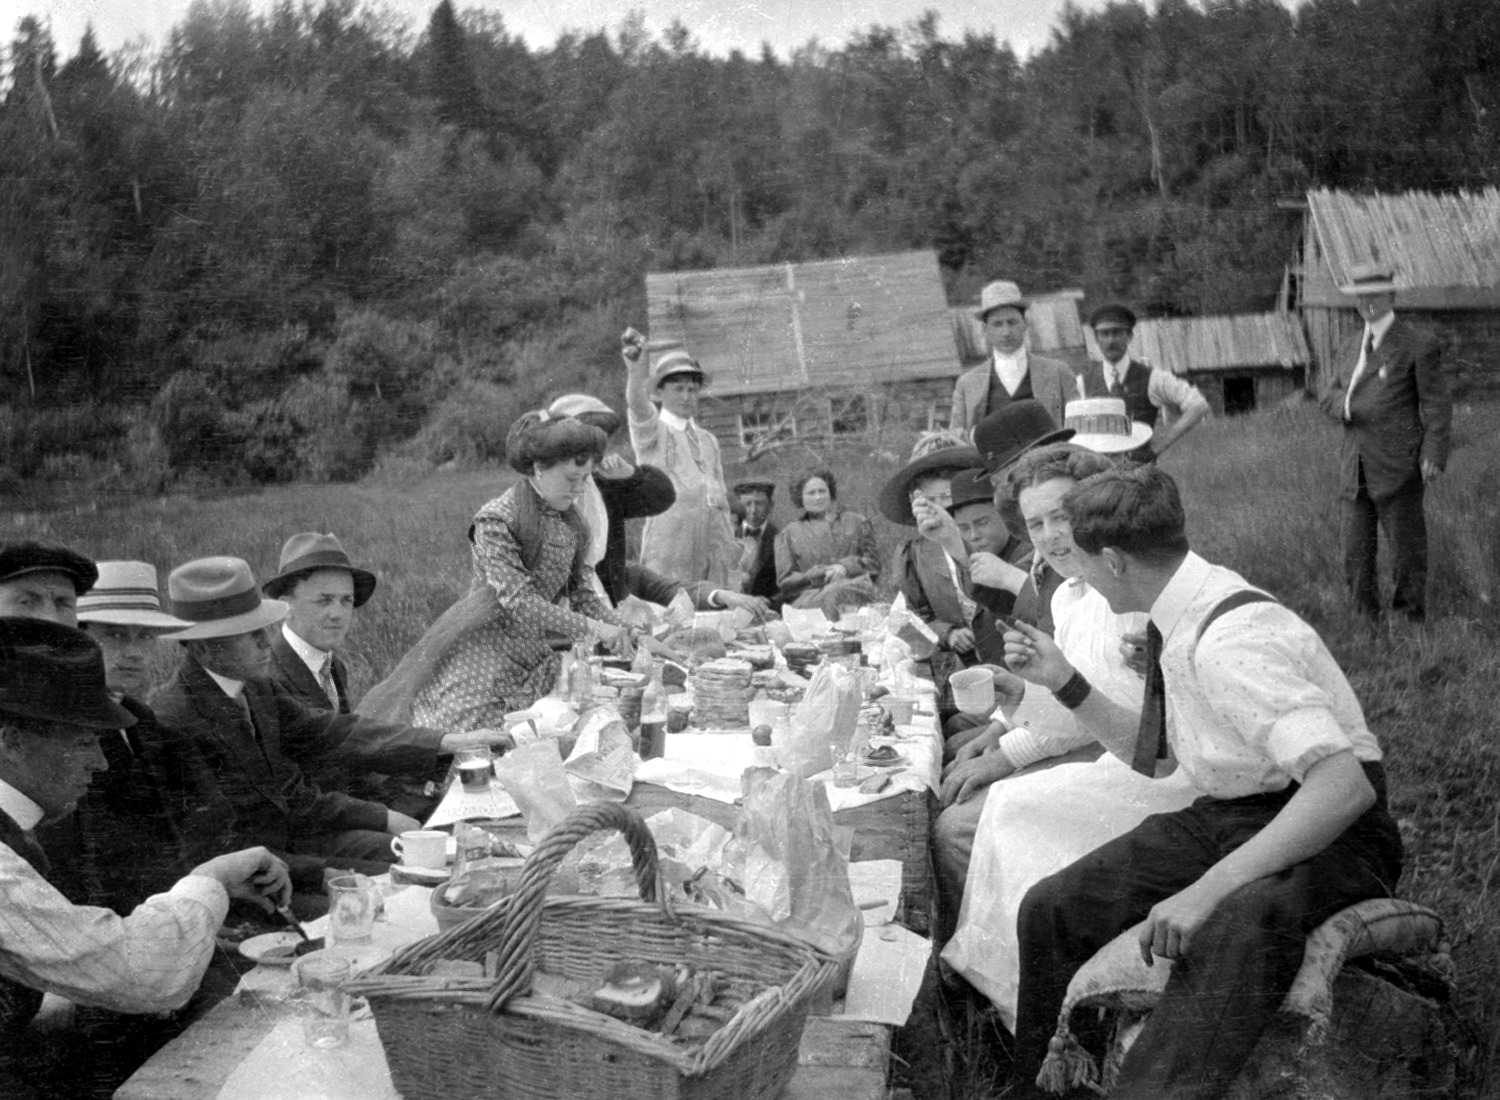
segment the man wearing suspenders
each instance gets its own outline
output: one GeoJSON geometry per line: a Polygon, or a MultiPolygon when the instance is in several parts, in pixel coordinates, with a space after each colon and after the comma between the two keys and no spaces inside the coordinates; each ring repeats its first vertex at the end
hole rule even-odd
{"type": "Polygon", "coordinates": [[[1114,612],[1149,612],[1146,698],[1139,719],[1091,688],[1046,636],[1025,625],[1007,635],[1007,662],[1018,674],[1051,690],[1106,747],[1149,777],[1175,764],[1201,794],[1185,809],[1152,817],[1032,888],[1022,904],[1018,924],[1021,951],[1016,1063],[1023,1081],[1043,1065],[1069,979],[1101,947],[1126,929],[1136,929],[1143,959],[1175,962],[1165,991],[1121,1068],[1114,1100],[1223,1097],[1275,1012],[1301,964],[1306,935],[1330,915],[1361,899],[1390,895],[1400,874],[1401,844],[1386,807],[1381,752],[1348,682],[1317,634],[1295,614],[1233,573],[1190,552],[1177,485],[1155,466],[1100,473],[1077,487],[1064,502],[1087,582],[1105,596],[1114,612]]]}

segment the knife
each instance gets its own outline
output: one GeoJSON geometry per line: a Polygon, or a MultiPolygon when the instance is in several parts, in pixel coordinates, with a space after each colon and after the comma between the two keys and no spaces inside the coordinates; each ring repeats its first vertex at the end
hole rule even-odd
{"type": "Polygon", "coordinates": [[[311,942],[311,938],[291,911],[289,906],[276,907],[275,911],[291,929],[295,930],[304,941],[311,942]]]}

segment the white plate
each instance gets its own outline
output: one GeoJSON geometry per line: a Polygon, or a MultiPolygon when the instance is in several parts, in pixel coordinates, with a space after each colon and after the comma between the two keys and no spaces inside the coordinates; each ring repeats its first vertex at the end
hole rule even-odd
{"type": "Polygon", "coordinates": [[[297,933],[289,931],[282,931],[262,934],[243,941],[238,949],[243,956],[261,965],[274,966],[290,966],[296,957],[284,949],[290,947],[294,948],[302,939],[297,933]]]}
{"type": "Polygon", "coordinates": [[[364,972],[389,957],[392,953],[389,949],[373,944],[367,945],[349,945],[332,947],[310,952],[295,959],[290,967],[293,978],[297,978],[299,966],[308,959],[332,956],[348,959],[351,966],[351,976],[364,972]]]}
{"type": "Polygon", "coordinates": [[[437,885],[448,880],[452,874],[451,870],[392,864],[390,872],[392,881],[396,883],[427,885],[437,885]]]}

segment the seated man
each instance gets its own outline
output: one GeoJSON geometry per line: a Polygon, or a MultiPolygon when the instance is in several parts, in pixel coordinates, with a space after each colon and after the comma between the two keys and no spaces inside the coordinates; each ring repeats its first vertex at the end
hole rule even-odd
{"type": "Polygon", "coordinates": [[[778,527],[770,518],[773,506],[774,483],[768,480],[756,479],[741,479],[732,486],[732,493],[743,509],[743,515],[737,514],[733,525],[734,535],[741,547],[739,570],[744,580],[742,591],[748,595],[762,598],[774,605],[779,599],[774,553],[774,545],[778,527]]]}
{"type": "Polygon", "coordinates": [[[1179,492],[1171,478],[1153,465],[1095,475],[1063,498],[1082,577],[1119,613],[1150,612],[1147,691],[1139,718],[1093,689],[1046,636],[1026,626],[1007,635],[1008,665],[1026,679],[1049,689],[1109,749],[1149,775],[1168,752],[1201,796],[1185,809],[1156,815],[1030,889],[1020,906],[1016,1065],[1022,1081],[1032,1081],[1045,1060],[1069,978],[1102,946],[1127,928],[1136,930],[1143,958],[1176,960],[1165,991],[1121,1067],[1114,1098],[1222,1098],[1280,1004],[1302,961],[1306,933],[1352,902],[1390,894],[1401,871],[1401,843],[1386,807],[1381,752],[1349,684],[1321,640],[1305,622],[1237,575],[1190,553],[1179,492]]]}
{"type": "Polygon", "coordinates": [[[70,626],[76,625],[76,602],[95,582],[98,572],[91,560],[63,546],[34,540],[23,540],[0,544],[0,616],[15,616],[51,621],[70,626]]]}
{"type": "Polygon", "coordinates": [[[96,778],[72,815],[38,829],[38,836],[57,870],[54,884],[75,903],[107,907],[125,915],[147,896],[165,890],[191,867],[229,849],[235,814],[191,738],[162,726],[142,700],[150,693],[150,673],[160,634],[192,625],[161,612],[155,569],[147,563],[106,561],[98,564],[99,582],[77,601],[79,625],[102,649],[107,688],[115,701],[135,718],[134,723],[99,738],[108,769],[96,778]]]}
{"type": "MultiPolygon", "coordinates": [[[[279,630],[272,633],[267,678],[271,683],[311,710],[331,710],[341,715],[352,714],[347,667],[339,654],[357,613],[370,599],[378,583],[374,572],[354,566],[335,535],[309,532],[292,535],[283,546],[276,575],[261,586],[265,596],[285,602],[289,611],[279,630]]],[[[320,761],[310,760],[303,765],[311,779],[322,788],[340,790],[419,818],[427,815],[436,804],[436,788],[443,775],[439,766],[434,774],[404,777],[363,770],[332,753],[320,761]]]]}
{"type": "MultiPolygon", "coordinates": [[[[81,1004],[130,1013],[160,1013],[178,1008],[191,997],[212,957],[231,896],[270,905],[284,904],[291,893],[285,864],[261,847],[218,857],[198,866],[164,893],[150,896],[125,917],[106,910],[71,905],[49,882],[50,862],[33,835],[38,823],[67,815],[86,791],[91,776],[107,766],[99,745],[100,732],[131,727],[135,717],[109,699],[100,650],[80,631],[46,621],[0,617],[0,1030],[13,1037],[27,1026],[49,991],[81,1004]]],[[[17,1098],[92,1095],[87,1050],[61,1057],[55,1045],[30,1038],[0,1047],[0,1095],[17,1098]]]]}
{"type": "MultiPolygon", "coordinates": [[[[248,565],[239,558],[197,559],[173,570],[167,581],[172,613],[194,625],[166,636],[182,643],[184,654],[176,674],[151,697],[160,721],[194,737],[236,814],[235,835],[287,854],[298,893],[321,895],[325,865],[379,873],[393,861],[389,837],[420,826],[416,820],[380,804],[321,789],[306,777],[305,768],[335,756],[357,766],[425,774],[441,754],[471,743],[492,740],[487,732],[445,735],[434,729],[378,723],[358,716],[309,709],[266,679],[272,629],[286,616],[286,604],[262,598],[248,565]]],[[[314,899],[303,896],[298,903],[307,911],[314,899]]]]}

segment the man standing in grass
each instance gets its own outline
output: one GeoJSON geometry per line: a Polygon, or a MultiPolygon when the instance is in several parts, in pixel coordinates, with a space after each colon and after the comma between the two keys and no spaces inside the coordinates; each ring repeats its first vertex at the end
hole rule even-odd
{"type": "Polygon", "coordinates": [[[14,616],[51,621],[70,626],[77,625],[76,605],[79,599],[97,580],[97,569],[91,560],[63,546],[35,540],[23,540],[0,544],[0,616],[14,616]]]}
{"type": "Polygon", "coordinates": [[[1047,636],[1025,625],[1007,634],[1007,664],[1024,678],[1048,689],[1111,751],[1150,777],[1162,757],[1172,758],[1202,796],[1182,810],[1155,815],[1030,889],[1018,916],[1020,959],[1016,1064],[1022,1081],[1062,1069],[1048,1052],[1068,982],[1077,969],[1117,934],[1134,928],[1144,961],[1174,960],[1167,987],[1121,1067],[1115,1100],[1216,1100],[1224,1095],[1276,1012],[1301,964],[1306,936],[1328,917],[1357,901],[1391,894],[1401,871],[1401,842],[1386,808],[1381,749],[1346,678],[1316,633],[1296,615],[1234,574],[1191,553],[1177,484],[1152,465],[1089,477],[1063,499],[1083,577],[1117,613],[1149,612],[1147,688],[1139,716],[1093,689],[1047,636]]]}
{"type": "Polygon", "coordinates": [[[1390,546],[1394,587],[1391,609],[1418,623],[1426,616],[1427,547],[1424,508],[1424,490],[1445,468],[1450,449],[1451,401],[1443,375],[1439,343],[1433,334],[1395,316],[1396,286],[1391,268],[1365,263],[1351,269],[1351,283],[1339,289],[1355,298],[1364,323],[1362,331],[1346,340],[1336,352],[1320,402],[1323,411],[1343,426],[1341,461],[1342,536],[1346,582],[1357,611],[1373,619],[1382,613],[1377,567],[1378,534],[1383,527],[1390,546]]]}
{"type": "Polygon", "coordinates": [[[1154,430],[1150,441],[1125,456],[1133,461],[1151,463],[1197,425],[1211,411],[1208,402],[1194,386],[1169,371],[1153,367],[1128,355],[1136,321],[1133,311],[1121,304],[1108,304],[1095,309],[1088,320],[1101,354],[1101,361],[1090,361],[1077,382],[1080,398],[1116,397],[1125,400],[1130,421],[1147,424],[1154,430]]]}

